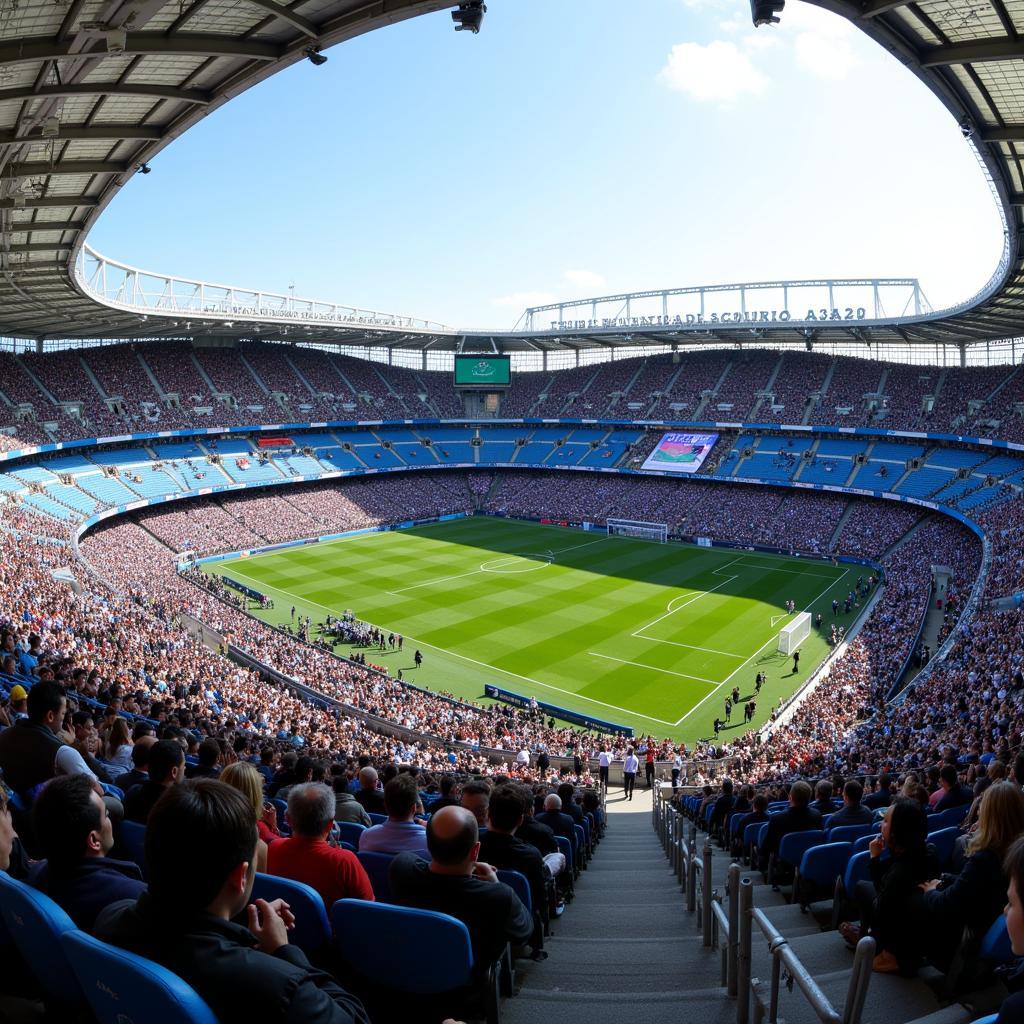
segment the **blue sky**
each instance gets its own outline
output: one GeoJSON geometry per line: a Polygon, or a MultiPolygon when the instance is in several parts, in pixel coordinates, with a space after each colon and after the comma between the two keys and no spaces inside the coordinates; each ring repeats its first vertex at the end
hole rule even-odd
{"type": "Polygon", "coordinates": [[[796,0],[789,0],[780,26],[753,30],[746,0],[491,0],[481,35],[453,32],[448,12],[412,20],[335,47],[322,68],[303,62],[227,104],[154,159],[150,176],[136,176],[103,215],[89,240],[103,254],[152,270],[280,292],[294,282],[296,295],[436,319],[454,326],[510,328],[528,304],[622,291],[741,281],[834,276],[917,276],[934,307],[966,299],[988,279],[1001,252],[1001,225],[973,152],[948,114],[919,81],[844,20],[796,0]]]}

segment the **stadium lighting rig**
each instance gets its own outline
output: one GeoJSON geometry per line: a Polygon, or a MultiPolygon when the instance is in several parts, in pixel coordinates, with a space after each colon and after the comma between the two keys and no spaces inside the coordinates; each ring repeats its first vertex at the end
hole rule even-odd
{"type": "Polygon", "coordinates": [[[753,25],[757,27],[779,23],[780,19],[777,15],[783,11],[785,4],[785,0],[750,0],[753,25]]]}
{"type": "Polygon", "coordinates": [[[459,9],[450,14],[455,25],[455,31],[469,31],[475,34],[479,33],[487,5],[480,0],[471,0],[471,2],[464,2],[459,4],[459,9]]]}
{"type": "Polygon", "coordinates": [[[303,50],[304,56],[315,66],[321,66],[327,62],[328,58],[320,52],[320,46],[310,45],[303,50]]]}

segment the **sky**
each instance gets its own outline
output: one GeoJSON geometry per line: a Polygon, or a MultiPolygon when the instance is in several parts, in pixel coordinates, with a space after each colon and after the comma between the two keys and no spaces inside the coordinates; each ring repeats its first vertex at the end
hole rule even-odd
{"type": "Polygon", "coordinates": [[[826,277],[917,277],[934,309],[971,297],[989,279],[1002,249],[1002,225],[976,157],[949,114],[920,81],[845,20],[798,0],[789,0],[777,26],[753,29],[747,0],[490,0],[481,34],[454,33],[448,12],[419,17],[330,48],[322,68],[303,61],[216,110],[153,160],[151,175],[136,175],[102,215],[88,242],[102,254],[146,269],[211,281],[323,300],[435,320],[455,327],[511,329],[528,305],[620,292],[733,282],[826,277]]]}

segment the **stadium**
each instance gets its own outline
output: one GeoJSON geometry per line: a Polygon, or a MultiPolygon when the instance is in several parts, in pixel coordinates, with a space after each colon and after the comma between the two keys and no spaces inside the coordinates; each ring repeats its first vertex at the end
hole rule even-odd
{"type": "MultiPolygon", "coordinates": [[[[1020,243],[1024,202],[1024,8],[1010,0],[836,0],[810,5],[851,24],[951,117],[995,202],[1003,252],[987,281],[970,299],[934,309],[917,278],[882,276],[749,281],[527,301],[513,329],[464,329],[416,316],[152,271],[101,253],[89,241],[110,203],[222,106],[264,101],[256,86],[306,62],[316,67],[390,25],[431,17],[472,37],[494,26],[480,0],[196,0],[139,2],[0,0],[0,926],[0,1020],[431,1022],[617,1021],[630,1012],[700,1015],[708,1021],[960,1022],[1024,1020],[1018,976],[1024,949],[1024,494],[1024,257],[1020,243]]],[[[754,27],[781,34],[801,1],[750,0],[754,27]]]]}

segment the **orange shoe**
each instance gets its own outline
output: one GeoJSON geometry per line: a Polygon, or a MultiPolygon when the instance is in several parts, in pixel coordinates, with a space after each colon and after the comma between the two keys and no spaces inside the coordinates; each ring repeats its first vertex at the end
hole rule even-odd
{"type": "Polygon", "coordinates": [[[900,969],[899,962],[891,952],[884,950],[874,957],[873,964],[873,971],[880,973],[897,973],[900,969]]]}

